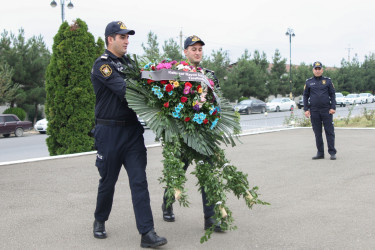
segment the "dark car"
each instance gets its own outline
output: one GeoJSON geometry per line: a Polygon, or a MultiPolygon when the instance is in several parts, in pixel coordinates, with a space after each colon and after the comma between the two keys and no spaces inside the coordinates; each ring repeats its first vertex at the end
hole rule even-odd
{"type": "Polygon", "coordinates": [[[16,115],[10,114],[0,114],[0,135],[1,133],[4,137],[8,137],[11,135],[10,134],[14,133],[16,137],[18,137],[22,136],[25,130],[29,130],[33,128],[32,123],[33,122],[25,121],[20,121],[20,120],[16,115]]]}
{"type": "Polygon", "coordinates": [[[266,110],[266,103],[260,100],[254,99],[250,100],[244,100],[235,105],[233,109],[238,112],[241,113],[250,114],[255,112],[264,113],[266,110]]]}

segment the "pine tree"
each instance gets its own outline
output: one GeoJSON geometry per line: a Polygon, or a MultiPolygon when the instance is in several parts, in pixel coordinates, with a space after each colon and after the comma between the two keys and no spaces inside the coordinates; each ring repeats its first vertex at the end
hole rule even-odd
{"type": "Polygon", "coordinates": [[[47,138],[47,145],[51,156],[54,155],[66,154],[89,151],[93,149],[93,139],[88,134],[94,125],[94,116],[95,96],[90,77],[91,68],[95,60],[104,50],[104,42],[100,37],[96,43],[92,34],[88,31],[88,27],[84,21],[77,19],[71,26],[66,21],[61,25],[59,30],[54,38],[53,51],[52,57],[46,73],[46,114],[48,122],[47,134],[51,135],[47,138]]]}

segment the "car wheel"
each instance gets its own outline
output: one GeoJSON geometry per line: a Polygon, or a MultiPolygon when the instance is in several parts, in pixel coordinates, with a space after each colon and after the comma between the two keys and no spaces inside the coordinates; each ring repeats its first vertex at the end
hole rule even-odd
{"type": "Polygon", "coordinates": [[[9,134],[3,134],[4,137],[9,137],[11,135],[9,134]]]}
{"type": "Polygon", "coordinates": [[[46,131],[39,131],[40,134],[46,134],[46,131]]]}
{"type": "Polygon", "coordinates": [[[280,107],[278,106],[277,105],[275,113],[276,112],[280,112],[280,107]]]}
{"type": "Polygon", "coordinates": [[[346,107],[346,104],[343,104],[343,107],[346,107]]]}
{"type": "Polygon", "coordinates": [[[23,134],[23,129],[21,128],[17,128],[15,132],[15,136],[17,137],[21,137],[23,134]]]}
{"type": "Polygon", "coordinates": [[[261,113],[265,113],[266,108],[265,110],[264,106],[261,111],[261,113]]]}
{"type": "Polygon", "coordinates": [[[251,108],[248,108],[247,111],[248,116],[250,114],[252,114],[252,112],[251,108]]]}

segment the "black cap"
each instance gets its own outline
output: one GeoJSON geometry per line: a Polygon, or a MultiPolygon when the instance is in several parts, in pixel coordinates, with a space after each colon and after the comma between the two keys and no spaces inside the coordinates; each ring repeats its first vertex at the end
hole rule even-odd
{"type": "Polygon", "coordinates": [[[317,61],[313,63],[313,67],[314,69],[317,68],[322,68],[323,66],[321,62],[317,61]]]}
{"type": "Polygon", "coordinates": [[[106,26],[105,33],[105,37],[106,37],[110,35],[115,33],[118,34],[125,34],[134,35],[136,31],[127,29],[127,28],[123,22],[119,21],[114,21],[110,23],[106,26]]]}
{"type": "Polygon", "coordinates": [[[202,44],[202,46],[206,44],[198,37],[194,35],[192,36],[187,37],[184,43],[184,49],[187,49],[188,47],[193,45],[198,42],[202,44]]]}

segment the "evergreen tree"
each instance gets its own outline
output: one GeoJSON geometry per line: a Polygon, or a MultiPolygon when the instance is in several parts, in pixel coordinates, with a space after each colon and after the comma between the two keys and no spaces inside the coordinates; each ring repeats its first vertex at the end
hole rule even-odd
{"type": "Polygon", "coordinates": [[[14,72],[12,68],[7,64],[3,62],[0,62],[0,105],[5,103],[9,103],[12,99],[13,100],[16,94],[19,87],[19,85],[12,82],[12,77],[14,72]]]}
{"type": "Polygon", "coordinates": [[[12,83],[18,83],[20,87],[18,88],[17,93],[10,102],[12,108],[16,103],[17,106],[25,109],[31,119],[32,117],[35,123],[38,110],[38,105],[44,103],[45,99],[45,93],[44,89],[45,79],[45,71],[50,59],[50,54],[41,36],[34,36],[26,41],[24,34],[24,30],[20,28],[18,36],[15,35],[6,31],[2,33],[0,41],[0,59],[8,63],[14,70],[12,78],[12,83]]]}
{"type": "Polygon", "coordinates": [[[298,66],[299,67],[294,67],[292,71],[293,84],[293,88],[292,91],[295,97],[296,96],[303,95],[304,87],[305,83],[307,79],[313,76],[312,70],[312,66],[303,63],[298,66]]]}
{"type": "Polygon", "coordinates": [[[286,68],[286,59],[281,59],[281,56],[278,49],[277,48],[273,57],[273,64],[267,86],[268,89],[270,94],[277,96],[277,94],[281,94],[284,95],[288,93],[289,93],[289,76],[287,75],[286,68]]]}
{"type": "Polygon", "coordinates": [[[148,61],[153,62],[158,62],[161,58],[159,48],[159,44],[157,40],[157,35],[151,31],[148,33],[147,48],[142,42],[142,45],[141,45],[145,53],[144,56],[148,61]]]}
{"type": "Polygon", "coordinates": [[[71,26],[65,21],[60,27],[58,33],[54,36],[53,53],[46,74],[46,90],[47,94],[46,107],[47,120],[49,121],[47,134],[51,135],[47,138],[47,143],[50,155],[55,155],[66,154],[89,151],[93,149],[93,139],[88,134],[94,125],[94,116],[95,96],[90,77],[91,68],[95,60],[104,50],[104,44],[102,39],[98,39],[97,44],[92,34],[88,32],[88,27],[84,21],[77,19],[71,26]]]}
{"type": "Polygon", "coordinates": [[[163,50],[164,51],[163,58],[169,58],[173,60],[180,61],[181,61],[183,57],[182,56],[180,52],[180,47],[171,37],[168,41],[164,41],[163,50]]]}
{"type": "Polygon", "coordinates": [[[363,91],[371,91],[374,95],[375,93],[375,54],[373,53],[365,57],[365,59],[363,65],[362,63],[363,75],[363,79],[365,83],[366,89],[363,91]]]}

